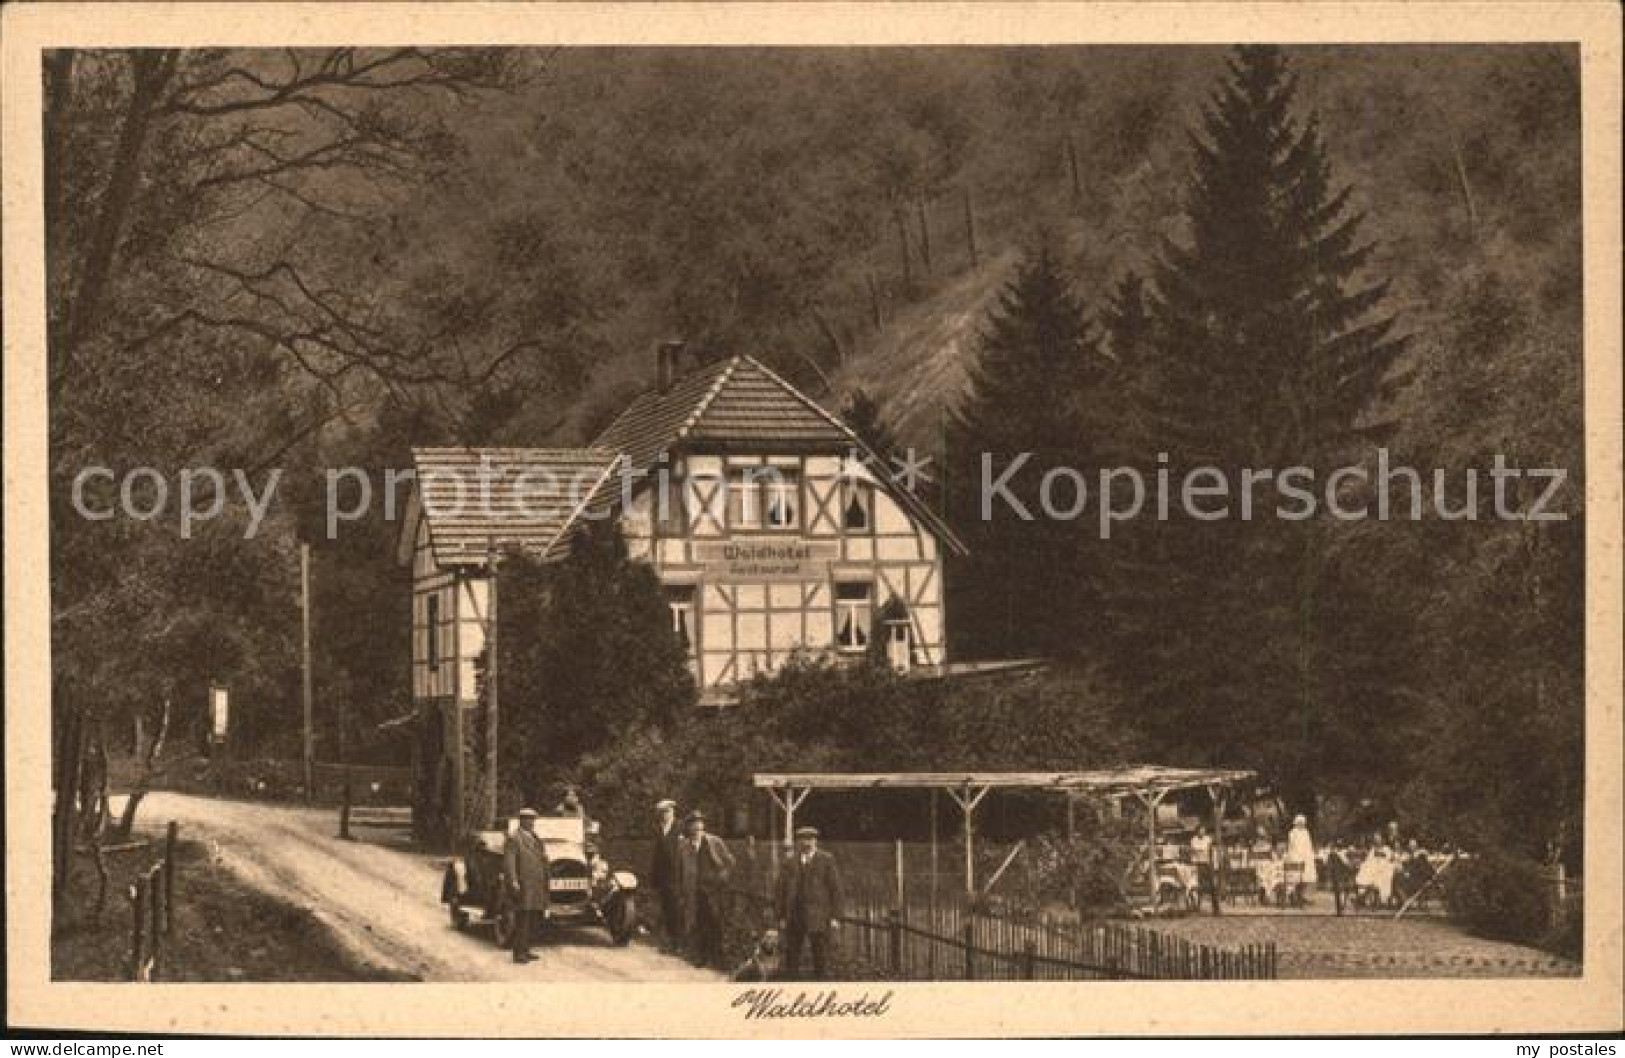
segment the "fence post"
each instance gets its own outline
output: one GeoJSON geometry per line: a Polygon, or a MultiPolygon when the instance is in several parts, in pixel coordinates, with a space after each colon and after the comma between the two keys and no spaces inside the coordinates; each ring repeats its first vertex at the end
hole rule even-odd
{"type": "Polygon", "coordinates": [[[888,940],[888,957],[889,967],[895,979],[902,979],[902,947],[903,943],[902,912],[900,908],[888,909],[887,916],[888,940]]]}
{"type": "Polygon", "coordinates": [[[964,945],[965,955],[964,967],[966,980],[975,980],[974,939],[974,915],[967,915],[963,924],[962,937],[964,945]]]}
{"type": "Polygon", "coordinates": [[[173,928],[174,883],[176,867],[176,850],[178,834],[178,823],[172,820],[167,823],[164,862],[164,933],[172,936],[173,928]]]}
{"type": "Polygon", "coordinates": [[[154,865],[147,873],[149,889],[149,909],[150,913],[149,928],[150,946],[153,966],[152,977],[158,976],[165,951],[163,922],[166,915],[163,898],[164,887],[161,883],[162,865],[154,865]]]}
{"type": "Polygon", "coordinates": [[[129,976],[130,981],[140,981],[144,959],[143,929],[146,916],[146,878],[138,877],[130,886],[130,895],[132,903],[132,919],[131,950],[129,976]]]}
{"type": "Polygon", "coordinates": [[[1021,965],[1022,980],[1034,980],[1036,975],[1035,945],[1033,939],[1029,938],[1025,942],[1021,965]]]}

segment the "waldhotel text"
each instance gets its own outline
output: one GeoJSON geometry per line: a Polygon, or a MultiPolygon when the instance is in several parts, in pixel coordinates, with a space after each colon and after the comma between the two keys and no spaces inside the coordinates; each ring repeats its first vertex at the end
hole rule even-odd
{"type": "Polygon", "coordinates": [[[879,1017],[887,1013],[894,992],[889,990],[877,999],[871,999],[867,992],[852,1000],[843,1000],[836,990],[821,991],[810,996],[804,990],[787,999],[783,989],[750,989],[733,999],[732,1007],[736,1009],[744,1008],[746,1019],[839,1017],[879,1017]]]}

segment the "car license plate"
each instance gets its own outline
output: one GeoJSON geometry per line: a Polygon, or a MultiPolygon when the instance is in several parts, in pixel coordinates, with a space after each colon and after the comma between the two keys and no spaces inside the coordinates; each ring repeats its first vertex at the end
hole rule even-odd
{"type": "Polygon", "coordinates": [[[587,890],[590,886],[590,881],[586,879],[555,879],[550,882],[550,890],[573,891],[587,890]]]}

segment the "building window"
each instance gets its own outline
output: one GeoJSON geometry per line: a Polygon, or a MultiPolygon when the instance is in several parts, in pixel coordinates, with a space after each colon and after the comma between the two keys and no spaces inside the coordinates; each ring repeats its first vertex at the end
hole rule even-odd
{"type": "Polygon", "coordinates": [[[843,525],[846,531],[852,533],[867,533],[872,530],[873,520],[872,516],[873,490],[869,486],[853,481],[843,482],[843,525]]]}
{"type": "Polygon", "coordinates": [[[659,534],[666,537],[686,536],[688,522],[686,498],[686,482],[678,468],[668,468],[658,474],[659,486],[654,494],[657,508],[655,513],[659,534]]]}
{"type": "Polygon", "coordinates": [[[794,529],[800,526],[800,477],[795,471],[779,470],[766,474],[761,482],[763,498],[762,505],[766,515],[767,527],[778,529],[794,529]]]}
{"type": "Polygon", "coordinates": [[[913,658],[912,637],[910,627],[906,620],[886,622],[887,638],[887,653],[888,661],[892,668],[900,672],[907,672],[912,668],[913,658]]]}
{"type": "Polygon", "coordinates": [[[731,472],[728,481],[727,519],[730,528],[760,528],[762,523],[760,500],[761,484],[758,468],[743,468],[731,472]]]}
{"type": "Polygon", "coordinates": [[[427,647],[426,652],[428,668],[432,671],[438,670],[440,662],[440,594],[436,592],[426,596],[426,626],[427,647]]]}
{"type": "Polygon", "coordinates": [[[695,615],[694,610],[695,588],[691,585],[667,585],[665,589],[665,595],[671,618],[672,629],[686,653],[693,654],[693,633],[695,615]]]}
{"type": "Polygon", "coordinates": [[[873,586],[866,582],[840,582],[835,585],[835,607],[836,647],[843,651],[862,651],[868,646],[872,622],[873,598],[873,586]]]}

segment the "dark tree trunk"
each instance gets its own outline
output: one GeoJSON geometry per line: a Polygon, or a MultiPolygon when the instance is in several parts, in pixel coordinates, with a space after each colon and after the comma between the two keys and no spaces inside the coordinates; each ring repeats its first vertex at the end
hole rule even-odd
{"type": "Polygon", "coordinates": [[[904,210],[902,204],[896,204],[894,208],[894,218],[899,239],[900,257],[902,268],[902,278],[905,289],[911,289],[913,282],[911,253],[910,244],[904,210]]]}
{"type": "Polygon", "coordinates": [[[917,207],[922,263],[925,274],[929,275],[933,270],[929,223],[926,199],[922,195],[917,201],[917,207]]]}
{"type": "Polygon", "coordinates": [[[120,131],[105,192],[90,235],[81,273],[64,319],[60,355],[71,356],[97,322],[133,197],[141,178],[142,157],[154,113],[176,67],[177,52],[140,50],[131,53],[132,91],[120,131]]]}
{"type": "Polygon", "coordinates": [[[979,256],[976,236],[975,221],[970,192],[966,190],[963,196],[964,220],[966,239],[972,269],[979,266],[979,256]]]}
{"type": "Polygon", "coordinates": [[[140,760],[141,770],[135,785],[128,796],[123,812],[112,833],[121,840],[127,839],[131,833],[140,804],[150,789],[158,758],[163,750],[170,724],[171,714],[170,700],[165,698],[159,725],[144,755],[140,760]]]}
{"type": "Polygon", "coordinates": [[[52,887],[53,909],[53,930],[61,924],[72,861],[72,855],[77,823],[77,800],[84,749],[84,719],[77,707],[64,702],[64,696],[59,693],[55,697],[56,707],[64,710],[60,740],[55,761],[53,823],[53,870],[52,887]]]}

